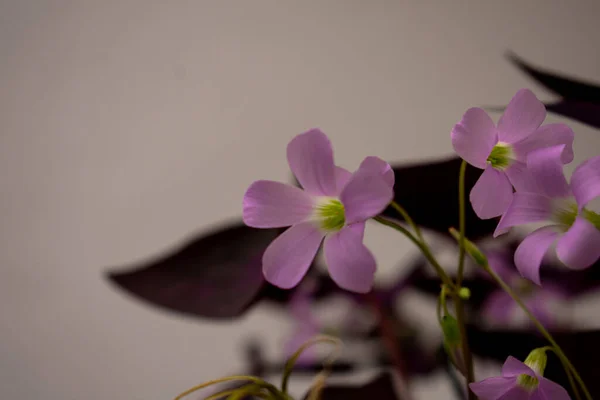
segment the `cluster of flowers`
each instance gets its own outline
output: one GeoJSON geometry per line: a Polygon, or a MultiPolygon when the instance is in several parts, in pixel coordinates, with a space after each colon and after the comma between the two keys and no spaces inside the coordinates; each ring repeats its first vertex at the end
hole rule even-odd
{"type": "MultiPolygon", "coordinates": [[[[546,116],[545,107],[530,90],[522,89],[514,96],[496,125],[482,108],[470,108],[451,132],[451,140],[456,153],[471,165],[484,170],[470,194],[471,206],[481,219],[501,217],[494,236],[505,233],[512,227],[533,223],[545,223],[522,241],[515,253],[515,265],[523,277],[541,286],[539,269],[544,256],[555,241],[557,257],[568,267],[575,269],[587,268],[600,258],[600,215],[587,208],[589,203],[600,196],[600,156],[589,159],[578,166],[568,183],[562,167],[573,160],[573,131],[564,124],[542,124],[546,116]]],[[[292,288],[302,280],[323,242],[325,260],[330,276],[342,289],[365,294],[371,290],[376,269],[375,258],[363,242],[366,221],[379,215],[393,201],[395,178],[390,165],[376,157],[366,157],[354,173],[335,165],[331,143],[322,131],[314,129],[296,136],[287,146],[287,157],[289,165],[302,188],[273,181],[256,181],[248,188],[243,201],[243,219],[248,226],[259,228],[289,228],[272,242],[263,255],[263,273],[268,282],[282,288],[292,288]]],[[[503,368],[502,376],[471,384],[471,390],[484,400],[519,399],[569,399],[567,392],[560,386],[542,377],[546,358],[544,349],[535,349],[524,363],[509,356],[503,368]]]]}

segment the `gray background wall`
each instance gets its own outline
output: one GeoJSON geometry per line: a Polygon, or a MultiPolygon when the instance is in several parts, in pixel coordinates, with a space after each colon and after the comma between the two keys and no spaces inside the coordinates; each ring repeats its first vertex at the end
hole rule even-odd
{"type": "MultiPolygon", "coordinates": [[[[269,355],[276,356],[289,323],[271,310],[257,309],[239,322],[212,324],[165,314],[132,300],[103,281],[102,275],[108,268],[146,259],[171,248],[194,232],[240,215],[242,194],[251,181],[260,178],[288,180],[285,146],[292,136],[316,125],[331,135],[339,164],[354,168],[365,155],[377,155],[390,161],[415,160],[451,154],[449,131],[470,105],[504,105],[520,87],[531,87],[543,101],[552,96],[528,80],[502,57],[510,48],[533,63],[600,82],[598,49],[600,5],[595,1],[365,1],[351,0],[305,1],[66,1],[0,0],[0,317],[0,397],[16,399],[167,399],[197,382],[243,369],[243,360],[236,355],[241,339],[257,333],[270,342],[269,355]]],[[[385,231],[370,227],[366,238],[381,264],[380,280],[409,247],[385,231]]],[[[600,133],[573,122],[576,133],[576,162],[599,153],[600,133]]],[[[421,398],[435,398],[448,389],[441,379],[416,385],[421,398]]],[[[422,299],[414,298],[415,308],[423,305],[422,299]]]]}

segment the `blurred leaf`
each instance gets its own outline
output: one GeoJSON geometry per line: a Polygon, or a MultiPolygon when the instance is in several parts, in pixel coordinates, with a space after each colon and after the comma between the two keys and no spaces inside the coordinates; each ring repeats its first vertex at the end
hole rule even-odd
{"type": "MultiPolygon", "coordinates": [[[[336,385],[326,386],[321,393],[320,400],[400,400],[400,398],[396,393],[393,380],[394,379],[390,373],[383,373],[375,379],[363,386],[341,385],[336,385]]],[[[308,399],[308,393],[304,399],[308,399]]]]}
{"type": "MultiPolygon", "coordinates": [[[[548,345],[547,341],[536,332],[512,330],[483,330],[470,324],[467,333],[471,350],[477,356],[496,360],[503,363],[510,354],[523,362],[531,350],[548,345]]],[[[594,398],[600,398],[600,368],[598,368],[598,360],[600,360],[600,330],[589,330],[576,332],[554,332],[553,336],[580,374],[594,398]]],[[[568,379],[559,360],[548,351],[549,361],[544,376],[560,384],[570,391],[568,379]]]]}
{"type": "Polygon", "coordinates": [[[508,57],[510,61],[529,76],[549,90],[562,97],[560,101],[545,106],[550,111],[581,122],[588,125],[596,128],[600,128],[600,86],[591,82],[587,82],[556,73],[551,72],[538,68],[532,66],[514,53],[509,53],[508,57]]]}
{"type": "Polygon", "coordinates": [[[230,318],[242,315],[264,284],[261,265],[262,254],[271,241],[277,236],[279,230],[269,229],[261,230],[250,228],[239,222],[202,235],[192,240],[181,248],[155,260],[143,263],[124,272],[120,268],[115,272],[110,272],[106,275],[115,285],[141,300],[170,311],[208,318],[230,318]]]}
{"type": "Polygon", "coordinates": [[[594,84],[556,73],[551,72],[538,68],[532,66],[514,53],[510,52],[506,55],[510,61],[520,69],[549,90],[562,97],[575,101],[595,103],[600,103],[600,87],[594,84]]]}
{"type": "MultiPolygon", "coordinates": [[[[449,227],[457,227],[459,223],[458,186],[459,171],[462,160],[456,156],[445,160],[405,165],[393,165],[395,176],[395,201],[404,207],[417,224],[445,235],[449,235],[448,231],[449,227]]],[[[497,219],[482,220],[477,217],[467,199],[466,206],[466,236],[474,240],[490,235],[494,230],[497,224],[497,219]]],[[[472,188],[481,175],[482,171],[468,165],[465,178],[465,189],[467,198],[472,188]]],[[[383,213],[398,219],[402,219],[393,209],[389,208],[383,213]]],[[[448,132],[446,140],[450,141],[450,133],[448,132]]]]}
{"type": "Polygon", "coordinates": [[[551,104],[547,104],[546,108],[550,111],[555,113],[580,122],[595,128],[600,128],[600,103],[589,103],[573,101],[568,98],[557,103],[551,104]]]}

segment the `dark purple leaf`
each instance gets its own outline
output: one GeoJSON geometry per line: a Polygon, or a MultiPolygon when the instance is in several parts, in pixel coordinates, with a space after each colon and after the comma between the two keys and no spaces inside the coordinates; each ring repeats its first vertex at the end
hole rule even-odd
{"type": "Polygon", "coordinates": [[[515,54],[510,52],[506,55],[512,63],[539,83],[548,89],[561,97],[576,101],[595,103],[600,103],[600,87],[590,82],[588,82],[557,73],[550,72],[546,70],[534,67],[515,54]]]}
{"type": "Polygon", "coordinates": [[[278,230],[261,230],[250,228],[241,223],[237,223],[206,234],[192,240],[181,248],[157,259],[146,262],[122,272],[120,267],[117,272],[109,272],[108,277],[115,285],[141,300],[170,311],[196,316],[219,319],[237,317],[245,311],[264,284],[261,267],[261,257],[268,244],[278,235],[278,230]]]}
{"type": "Polygon", "coordinates": [[[581,122],[588,125],[596,128],[600,128],[600,87],[596,84],[534,67],[513,53],[509,53],[508,57],[510,61],[529,76],[549,90],[562,97],[561,100],[555,103],[546,105],[547,109],[550,111],[581,122]]]}
{"type": "MultiPolygon", "coordinates": [[[[395,201],[404,207],[417,224],[440,233],[447,235],[449,227],[457,227],[459,223],[458,189],[459,171],[462,160],[456,156],[440,161],[402,165],[394,165],[395,181],[395,201]]],[[[496,219],[486,220],[479,219],[474,212],[468,200],[470,191],[483,171],[467,165],[465,180],[466,200],[466,235],[473,240],[490,235],[494,230],[498,222],[496,219]]],[[[393,209],[389,208],[385,211],[386,215],[402,219],[393,209]]]]}
{"type": "Polygon", "coordinates": [[[600,128],[600,103],[590,103],[574,101],[569,99],[565,99],[557,103],[551,104],[547,104],[546,107],[549,111],[583,123],[594,128],[600,128]]]}
{"type": "MultiPolygon", "coordinates": [[[[383,373],[375,379],[363,386],[347,385],[336,385],[326,386],[321,393],[320,400],[371,400],[375,399],[380,400],[400,400],[400,398],[396,393],[393,377],[390,373],[383,373]]],[[[307,393],[305,400],[309,397],[307,393]]]]}
{"type": "MultiPolygon", "coordinates": [[[[525,359],[531,350],[548,345],[547,341],[536,332],[509,330],[484,330],[472,325],[468,327],[468,335],[471,351],[478,356],[504,362],[507,357],[511,355],[521,360],[525,359]]],[[[557,332],[553,333],[554,338],[574,365],[589,389],[593,398],[600,398],[600,370],[597,366],[600,355],[600,348],[598,344],[600,340],[600,330],[589,330],[576,332],[557,332]]],[[[549,359],[545,374],[546,377],[560,384],[570,391],[568,379],[562,368],[560,361],[548,352],[549,359]]]]}

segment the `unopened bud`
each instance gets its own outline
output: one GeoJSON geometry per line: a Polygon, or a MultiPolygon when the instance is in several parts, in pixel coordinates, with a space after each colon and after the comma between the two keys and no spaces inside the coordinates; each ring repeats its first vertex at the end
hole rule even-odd
{"type": "Polygon", "coordinates": [[[471,294],[471,292],[469,288],[465,287],[461,287],[458,292],[459,297],[463,300],[467,300],[470,298],[471,294]]]}

